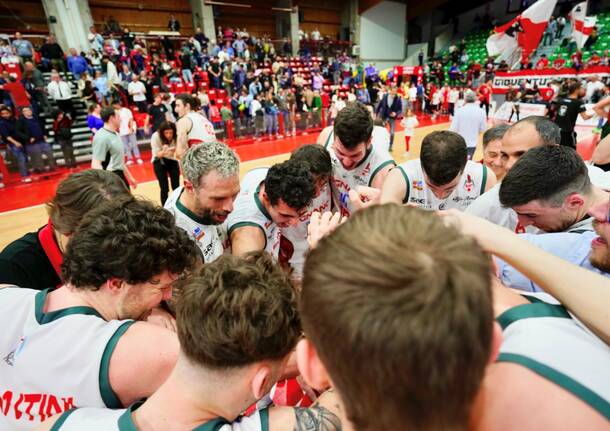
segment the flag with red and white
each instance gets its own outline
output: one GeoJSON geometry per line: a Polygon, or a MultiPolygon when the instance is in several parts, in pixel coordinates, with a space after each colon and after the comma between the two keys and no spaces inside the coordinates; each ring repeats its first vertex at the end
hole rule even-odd
{"type": "Polygon", "coordinates": [[[594,16],[587,17],[586,14],[587,6],[587,2],[583,2],[576,5],[572,10],[570,14],[570,20],[572,28],[572,37],[577,44],[578,48],[582,49],[593,29],[596,23],[596,17],[594,16]]]}
{"type": "Polygon", "coordinates": [[[527,60],[530,54],[536,49],[540,42],[550,17],[555,7],[557,0],[539,0],[521,14],[509,22],[501,26],[494,29],[494,33],[488,38],[486,45],[488,51],[491,56],[495,56],[502,53],[511,52],[519,48],[521,49],[521,57],[523,61],[527,60]]]}

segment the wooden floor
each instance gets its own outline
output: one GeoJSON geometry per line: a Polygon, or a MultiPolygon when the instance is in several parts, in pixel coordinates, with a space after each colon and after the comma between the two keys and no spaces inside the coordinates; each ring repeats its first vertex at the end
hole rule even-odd
{"type": "MultiPolygon", "coordinates": [[[[34,231],[47,222],[47,216],[44,205],[40,205],[32,207],[0,213],[0,249],[4,248],[7,244],[28,232],[34,231]]],[[[404,156],[404,140],[402,131],[396,133],[393,155],[394,159],[399,163],[409,159],[418,157],[422,140],[429,133],[436,130],[443,130],[448,128],[448,123],[444,124],[417,128],[415,136],[411,141],[411,151],[407,157],[404,156]]],[[[242,176],[251,169],[262,166],[268,166],[288,158],[289,154],[287,153],[241,163],[240,173],[242,176]]],[[[156,180],[151,182],[139,184],[134,194],[159,203],[159,189],[156,180]]],[[[480,148],[474,159],[480,158],[480,148]]]]}

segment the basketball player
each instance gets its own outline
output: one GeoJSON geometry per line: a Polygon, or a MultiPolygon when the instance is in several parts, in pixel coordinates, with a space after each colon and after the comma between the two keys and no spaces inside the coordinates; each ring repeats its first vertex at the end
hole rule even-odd
{"type": "MultiPolygon", "coordinates": [[[[505,171],[508,173],[517,160],[528,150],[535,147],[560,144],[561,136],[559,127],[546,117],[538,116],[529,116],[512,125],[503,136],[501,152],[505,171]]],[[[494,223],[519,233],[539,233],[540,231],[532,225],[526,227],[519,223],[517,214],[510,208],[506,208],[501,205],[499,198],[500,183],[487,193],[483,194],[468,207],[467,212],[486,219],[494,223]]],[[[608,180],[601,169],[591,166],[587,166],[591,183],[603,189],[609,188],[608,180]]]]}
{"type": "Polygon", "coordinates": [[[395,164],[390,155],[386,152],[378,150],[372,144],[373,121],[367,109],[359,102],[349,103],[349,104],[338,113],[334,125],[326,128],[320,133],[317,142],[329,151],[333,165],[333,198],[335,206],[339,209],[342,215],[349,216],[360,206],[350,198],[350,190],[360,194],[362,186],[380,190],[387,174],[395,164]]]}
{"type": "Polygon", "coordinates": [[[188,149],[181,162],[184,181],[183,185],[172,192],[165,204],[165,208],[173,214],[177,225],[186,231],[189,236],[198,246],[202,254],[204,263],[208,263],[219,257],[228,246],[228,241],[225,221],[233,209],[233,203],[240,190],[239,177],[239,161],[235,153],[224,144],[215,141],[202,145],[198,145],[188,149]]]}
{"type": "Polygon", "coordinates": [[[447,131],[436,131],[427,135],[422,142],[420,158],[402,163],[392,170],[387,177],[382,189],[381,203],[391,202],[415,205],[428,210],[441,210],[451,208],[465,210],[472,201],[495,185],[496,181],[494,173],[483,164],[473,162],[468,160],[467,146],[463,137],[455,132],[447,131]]]}
{"type": "Polygon", "coordinates": [[[246,417],[240,416],[245,409],[267,393],[280,376],[290,354],[301,334],[297,305],[297,295],[287,276],[266,253],[256,252],[241,258],[226,255],[203,267],[196,275],[189,277],[183,286],[177,304],[177,328],[181,347],[178,362],[167,380],[148,400],[135,402],[128,409],[118,410],[87,408],[71,410],[46,422],[38,430],[92,431],[147,430],[155,429],[225,431],[307,430],[316,431],[339,431],[341,427],[334,394],[326,393],[311,408],[271,407],[261,409],[246,417]]]}
{"type": "Polygon", "coordinates": [[[9,284],[37,290],[59,287],[61,283],[61,270],[62,256],[72,235],[86,213],[108,200],[129,196],[129,189],[117,175],[108,171],[91,169],[72,174],[58,184],[55,195],[47,205],[48,223],[35,232],[28,233],[8,245],[0,254],[0,284],[9,284]]]}
{"type": "Polygon", "coordinates": [[[200,113],[196,111],[198,105],[195,97],[187,93],[181,93],[175,97],[175,110],[179,117],[176,126],[177,131],[176,158],[180,160],[189,147],[200,143],[216,141],[215,131],[211,122],[200,113]]]}
{"type": "Polygon", "coordinates": [[[265,250],[278,259],[280,244],[280,228],[285,228],[297,225],[301,216],[305,214],[314,197],[316,190],[314,178],[309,170],[309,166],[293,161],[286,161],[268,168],[260,168],[254,169],[247,173],[241,183],[241,190],[235,202],[234,210],[229,216],[227,220],[228,231],[231,243],[232,254],[240,256],[250,251],[265,250]]]}
{"type": "Polygon", "coordinates": [[[168,376],[176,361],[178,350],[178,341],[175,333],[162,327],[133,320],[146,318],[162,301],[171,298],[173,281],[186,270],[192,268],[197,258],[197,248],[181,228],[176,227],[171,214],[159,207],[130,197],[107,202],[88,213],[72,237],[63,256],[62,275],[65,284],[59,289],[38,291],[3,285],[0,291],[0,325],[3,335],[0,340],[0,380],[2,384],[2,407],[0,411],[0,430],[29,430],[46,418],[76,406],[120,408],[152,394],[168,376]]]}
{"type": "MultiPolygon", "coordinates": [[[[492,285],[490,259],[479,245],[431,212],[389,204],[372,207],[359,212],[318,244],[309,254],[305,266],[300,308],[306,338],[298,342],[297,356],[302,376],[314,387],[323,387],[332,380],[349,423],[343,430],[453,429],[496,430],[537,430],[610,429],[610,349],[585,329],[557,301],[545,294],[521,296],[496,283],[492,285]],[[337,271],[338,250],[341,258],[341,271],[337,271]]],[[[520,244],[520,259],[538,268],[538,274],[556,271],[550,261],[567,264],[542,252],[546,266],[526,255],[520,244]]],[[[465,230],[477,232],[482,229],[473,217],[454,210],[465,230]]],[[[499,234],[486,235],[485,244],[496,245],[499,234]]],[[[511,237],[502,253],[522,242],[511,237]]],[[[315,234],[318,217],[313,217],[309,232],[315,234]]],[[[562,277],[558,274],[546,278],[546,282],[562,277]]],[[[599,309],[595,313],[602,318],[608,314],[599,309]]]]}
{"type": "Polygon", "coordinates": [[[332,164],[329,153],[323,147],[313,144],[302,146],[291,154],[290,160],[309,166],[310,173],[313,175],[315,183],[315,193],[314,198],[296,225],[281,229],[280,262],[287,261],[294,271],[293,275],[297,278],[301,278],[306,253],[309,248],[307,240],[307,228],[311,215],[315,212],[323,213],[332,210],[332,194],[330,181],[332,177],[332,164]]]}

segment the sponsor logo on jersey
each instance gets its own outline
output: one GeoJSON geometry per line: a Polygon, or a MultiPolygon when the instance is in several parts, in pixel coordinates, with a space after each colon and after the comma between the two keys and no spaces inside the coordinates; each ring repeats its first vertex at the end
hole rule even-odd
{"type": "Polygon", "coordinates": [[[205,235],[205,231],[199,227],[196,227],[193,232],[193,235],[196,240],[196,241],[200,241],[205,235]]]}
{"type": "Polygon", "coordinates": [[[424,187],[423,182],[422,180],[413,180],[412,183],[412,188],[415,190],[419,191],[423,191],[424,187]]]}
{"type": "Polygon", "coordinates": [[[61,397],[50,394],[32,393],[14,393],[7,389],[4,393],[0,393],[0,413],[7,417],[13,417],[17,420],[23,420],[31,422],[40,422],[54,415],[74,408],[74,397],[61,397]]]}
{"type": "Polygon", "coordinates": [[[467,179],[464,185],[464,189],[469,193],[472,192],[472,191],[474,187],[474,182],[472,179],[470,174],[467,174],[467,179]]]}
{"type": "Polygon", "coordinates": [[[361,174],[362,176],[366,176],[370,174],[371,168],[371,164],[369,161],[365,167],[362,172],[361,174]]]}

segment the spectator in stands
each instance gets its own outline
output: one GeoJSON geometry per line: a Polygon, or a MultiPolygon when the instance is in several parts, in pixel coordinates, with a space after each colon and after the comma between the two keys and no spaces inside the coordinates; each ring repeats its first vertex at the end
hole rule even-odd
{"type": "Polygon", "coordinates": [[[132,74],[131,81],[128,85],[128,93],[133,99],[134,104],[138,107],[139,112],[143,113],[147,113],[146,91],[146,87],[143,83],[139,81],[139,78],[137,74],[132,74]]]}
{"type": "Polygon", "coordinates": [[[173,191],[180,186],[179,180],[180,174],[179,164],[175,157],[176,139],[176,127],[174,123],[163,121],[151,137],[151,149],[153,157],[152,160],[154,171],[159,184],[161,205],[163,205],[167,199],[169,191],[168,177],[173,191]]]}
{"type": "MultiPolygon", "coordinates": [[[[87,108],[93,103],[97,103],[97,99],[96,92],[90,79],[86,79],[83,83],[83,88],[81,96],[82,100],[84,101],[87,108]]],[[[83,76],[81,74],[81,79],[83,76]]],[[[80,85],[80,79],[79,82],[80,85]]]]}
{"type": "Polygon", "coordinates": [[[15,55],[13,47],[9,43],[8,39],[0,39],[0,60],[1,64],[17,63],[20,61],[19,57],[15,55]]]}
{"type": "Polygon", "coordinates": [[[89,106],[87,118],[87,124],[89,128],[93,135],[94,135],[103,127],[104,123],[101,117],[101,112],[102,108],[100,104],[95,102],[89,106]]]}
{"type": "Polygon", "coordinates": [[[280,138],[283,136],[278,135],[278,121],[279,109],[274,99],[272,89],[266,93],[266,94],[261,104],[263,105],[264,113],[264,119],[269,137],[271,139],[275,135],[280,138]]]}
{"type": "Polygon", "coordinates": [[[21,109],[22,116],[17,121],[15,127],[15,138],[25,147],[26,151],[32,162],[33,168],[35,172],[42,172],[43,168],[47,171],[55,170],[56,166],[51,147],[47,141],[44,133],[44,129],[38,118],[34,117],[31,107],[25,107],[21,109]],[[43,155],[46,161],[46,168],[43,163],[43,155]]]}
{"type": "Polygon", "coordinates": [[[210,88],[221,88],[221,70],[220,65],[217,57],[213,57],[210,61],[208,68],[208,74],[210,81],[210,88]]]}
{"type": "Polygon", "coordinates": [[[575,80],[565,83],[565,93],[567,93],[567,97],[560,97],[555,101],[556,109],[555,108],[556,115],[553,121],[561,128],[561,144],[576,149],[577,142],[575,128],[576,122],[579,115],[586,121],[594,116],[586,112],[587,110],[582,98],[584,94],[580,81],[575,80]]]}
{"type": "Polygon", "coordinates": [[[120,85],[121,81],[116,67],[114,63],[110,59],[106,54],[102,58],[102,69],[105,69],[105,73],[107,81],[107,87],[110,97],[114,97],[117,91],[116,87],[120,85]]]}
{"type": "Polygon", "coordinates": [[[551,45],[552,44],[554,39],[557,32],[557,23],[553,16],[552,15],[547,23],[542,42],[543,46],[551,45]]]}
{"type": "Polygon", "coordinates": [[[460,134],[466,142],[469,160],[476,150],[479,133],[486,131],[486,123],[485,112],[476,104],[477,96],[473,91],[469,90],[465,93],[465,105],[457,110],[453,118],[449,130],[460,134]]]}
{"type": "Polygon", "coordinates": [[[28,61],[32,61],[34,56],[34,48],[31,42],[22,38],[22,34],[16,31],[12,45],[15,50],[16,55],[19,56],[22,65],[28,61]]]}
{"type": "Polygon", "coordinates": [[[576,50],[576,52],[571,55],[572,66],[577,72],[581,70],[583,65],[582,62],[582,51],[580,50],[576,50]]]}
{"type": "Polygon", "coordinates": [[[35,90],[33,94],[34,99],[39,108],[46,113],[50,113],[50,106],[46,92],[46,88],[43,76],[41,72],[35,66],[32,62],[25,62],[24,69],[25,73],[31,72],[31,79],[35,90]]]}
{"type": "Polygon", "coordinates": [[[88,40],[91,45],[91,48],[97,52],[101,52],[103,48],[103,46],[104,40],[102,35],[98,33],[97,32],[94,26],[90,26],[90,31],[88,35],[88,40]]]}
{"type": "Polygon", "coordinates": [[[72,91],[69,84],[62,79],[59,73],[51,73],[51,81],[47,86],[47,91],[49,95],[57,104],[59,108],[73,119],[75,118],[75,111],[72,100],[72,91]]]}
{"type": "Polygon", "coordinates": [[[244,53],[247,48],[246,42],[245,42],[239,35],[233,43],[232,46],[236,54],[239,58],[244,58],[244,53]]]}
{"type": "Polygon", "coordinates": [[[209,39],[203,32],[201,28],[202,27],[197,27],[195,33],[194,38],[200,43],[202,52],[207,53],[208,49],[209,39]]]}
{"type": "Polygon", "coordinates": [[[105,169],[114,173],[129,187],[130,183],[136,189],[138,184],[125,164],[124,148],[120,138],[117,132],[121,122],[119,114],[113,107],[107,107],[102,110],[101,114],[104,125],[95,135],[93,141],[92,161],[91,165],[92,169],[104,169],[102,164],[105,160],[109,152],[110,155],[108,164],[105,169]]]}
{"type": "Polygon", "coordinates": [[[113,16],[109,16],[107,20],[106,22],[105,20],[105,27],[107,32],[113,34],[111,33],[119,34],[123,32],[119,23],[113,16]]]}
{"type": "Polygon", "coordinates": [[[557,31],[554,39],[558,39],[563,36],[562,35],[566,24],[566,20],[564,16],[559,16],[556,21],[557,27],[556,26],[557,31]]]}
{"type": "Polygon", "coordinates": [[[540,70],[548,68],[549,64],[549,60],[546,55],[547,54],[542,54],[540,58],[536,64],[536,69],[539,70],[540,70]]]}
{"type": "Polygon", "coordinates": [[[97,103],[101,104],[104,106],[108,106],[110,97],[109,86],[108,81],[106,76],[101,73],[103,72],[99,70],[95,72],[95,78],[92,84],[96,95],[97,103]]]}
{"type": "Polygon", "coordinates": [[[180,32],[181,27],[180,23],[173,14],[170,14],[170,19],[167,27],[169,31],[174,32],[180,32]]]}
{"type": "Polygon", "coordinates": [[[67,70],[64,58],[65,55],[60,45],[56,41],[54,36],[51,35],[46,38],[46,42],[41,47],[40,51],[44,65],[46,59],[51,64],[51,68],[63,73],[66,73],[67,70]]]}
{"type": "Polygon", "coordinates": [[[397,118],[402,112],[401,99],[397,94],[397,90],[396,86],[391,86],[389,93],[385,94],[381,100],[376,110],[377,116],[382,119],[384,123],[389,124],[390,134],[390,143],[389,150],[392,151],[394,140],[395,122],[397,118]]]}
{"type": "Polygon", "coordinates": [[[88,53],[86,57],[87,61],[89,62],[93,71],[101,71],[102,69],[101,64],[101,57],[99,52],[95,50],[91,49],[88,53]]]}
{"type": "Polygon", "coordinates": [[[136,137],[137,126],[134,120],[133,115],[130,109],[126,107],[122,107],[120,103],[116,102],[112,105],[118,114],[120,119],[120,123],[118,132],[124,147],[124,152],[127,158],[126,165],[128,166],[133,164],[135,158],[138,164],[143,164],[143,160],[141,158],[137,142],[137,135],[136,137]]]}
{"type": "Polygon", "coordinates": [[[65,115],[61,110],[57,110],[54,115],[53,128],[55,142],[59,144],[62,150],[64,159],[64,163],[67,168],[76,168],[76,161],[74,154],[72,139],[72,133],[71,129],[73,121],[70,117],[65,115]]]}
{"type": "Polygon", "coordinates": [[[28,183],[32,181],[27,168],[27,156],[25,148],[19,140],[15,132],[15,126],[16,122],[9,107],[5,106],[0,106],[0,137],[2,140],[3,144],[7,146],[9,154],[16,160],[22,183],[28,183]]]}
{"type": "Polygon", "coordinates": [[[15,74],[11,74],[8,79],[8,82],[3,85],[3,89],[7,92],[10,97],[13,106],[15,110],[20,110],[25,107],[30,107],[31,105],[30,96],[22,82],[17,81],[15,74]]]}
{"type": "Polygon", "coordinates": [[[68,66],[68,70],[73,74],[76,79],[80,79],[80,77],[83,73],[87,73],[89,66],[85,58],[78,53],[76,49],[72,48],[70,50],[70,55],[67,61],[68,66]]]}

